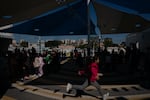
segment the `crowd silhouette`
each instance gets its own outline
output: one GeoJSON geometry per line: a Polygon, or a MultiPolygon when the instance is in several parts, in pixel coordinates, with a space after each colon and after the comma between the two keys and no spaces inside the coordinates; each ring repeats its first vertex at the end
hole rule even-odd
{"type": "MultiPolygon", "coordinates": [[[[13,51],[9,51],[5,54],[6,53],[1,53],[1,58],[0,58],[2,66],[0,71],[2,71],[0,77],[3,81],[7,87],[12,83],[18,81],[22,81],[26,80],[31,77],[35,76],[42,77],[40,76],[45,76],[51,73],[57,73],[61,68],[60,62],[66,58],[66,54],[62,52],[58,52],[57,50],[47,51],[49,50],[44,50],[41,54],[37,53],[35,48],[33,47],[30,49],[24,49],[17,48],[13,51]],[[7,73],[7,75],[4,74],[7,73]],[[7,77],[2,77],[5,76],[7,77]]],[[[97,55],[99,55],[100,59],[99,68],[102,73],[116,73],[128,75],[135,75],[144,76],[145,80],[146,80],[144,84],[149,84],[150,78],[149,80],[150,69],[149,64],[150,66],[150,48],[146,48],[145,52],[141,52],[140,49],[137,48],[135,44],[133,44],[129,47],[125,46],[124,47],[120,47],[119,46],[118,51],[112,50],[112,52],[109,52],[106,47],[105,49],[95,53],[97,55]]],[[[75,63],[77,67],[77,68],[81,69],[88,65],[89,64],[92,58],[91,56],[86,56],[85,51],[84,49],[82,53],[75,49],[74,51],[70,52],[70,57],[75,63]]]]}

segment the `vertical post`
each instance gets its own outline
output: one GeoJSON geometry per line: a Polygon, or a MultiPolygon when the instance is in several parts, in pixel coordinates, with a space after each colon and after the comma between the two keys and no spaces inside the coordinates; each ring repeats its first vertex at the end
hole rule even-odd
{"type": "Polygon", "coordinates": [[[101,50],[100,46],[101,40],[101,35],[99,35],[99,40],[98,51],[99,56],[100,54],[100,50],[101,50]]]}
{"type": "MultiPolygon", "coordinates": [[[[41,53],[41,36],[38,37],[38,41],[39,43],[38,42],[39,48],[39,53],[41,53]]],[[[39,29],[37,28],[35,28],[34,30],[39,36],[40,34],[39,33],[39,29]]]]}
{"type": "Polygon", "coordinates": [[[88,38],[88,42],[87,51],[87,55],[90,56],[90,17],[89,4],[89,0],[87,0],[87,26],[88,38]]]}
{"type": "Polygon", "coordinates": [[[92,56],[94,57],[95,53],[95,42],[94,40],[92,44],[93,44],[92,56]]]}
{"type": "Polygon", "coordinates": [[[39,55],[41,52],[41,36],[39,36],[39,55]]]}

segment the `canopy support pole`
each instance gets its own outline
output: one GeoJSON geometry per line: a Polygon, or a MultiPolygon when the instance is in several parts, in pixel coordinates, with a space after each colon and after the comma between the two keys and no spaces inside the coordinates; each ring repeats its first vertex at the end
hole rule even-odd
{"type": "Polygon", "coordinates": [[[89,0],[87,0],[87,26],[88,38],[88,42],[87,51],[87,55],[90,56],[90,15],[89,4],[89,0]]]}

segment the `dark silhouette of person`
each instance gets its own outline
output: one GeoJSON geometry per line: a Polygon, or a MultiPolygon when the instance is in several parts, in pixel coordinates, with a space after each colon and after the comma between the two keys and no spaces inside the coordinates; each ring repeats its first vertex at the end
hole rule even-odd
{"type": "Polygon", "coordinates": [[[8,62],[6,55],[5,57],[4,53],[0,52],[1,53],[0,56],[0,60],[1,64],[0,69],[0,98],[2,98],[2,97],[6,92],[10,86],[9,73],[8,64],[7,60],[8,62]]]}

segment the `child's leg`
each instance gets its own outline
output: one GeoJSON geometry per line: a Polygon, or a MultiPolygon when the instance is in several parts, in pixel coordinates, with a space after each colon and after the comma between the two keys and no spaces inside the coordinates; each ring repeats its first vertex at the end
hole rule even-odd
{"type": "Polygon", "coordinates": [[[76,89],[81,90],[85,89],[89,84],[89,82],[87,78],[84,83],[81,85],[72,85],[72,89],[76,89]]]}
{"type": "Polygon", "coordinates": [[[102,90],[98,82],[96,80],[95,82],[91,82],[91,86],[92,84],[95,88],[96,86],[96,88],[101,96],[103,96],[102,90]]]}

